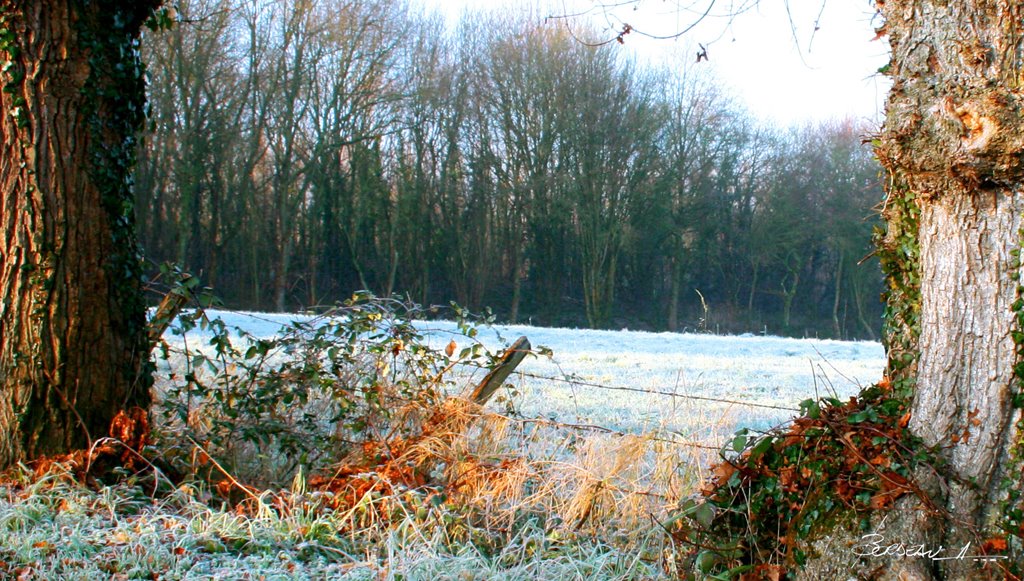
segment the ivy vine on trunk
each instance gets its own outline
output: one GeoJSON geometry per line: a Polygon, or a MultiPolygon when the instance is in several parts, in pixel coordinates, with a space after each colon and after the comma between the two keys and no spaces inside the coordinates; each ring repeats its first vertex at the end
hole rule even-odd
{"type": "Polygon", "coordinates": [[[706,571],[741,570],[764,575],[799,572],[797,578],[934,579],[1019,579],[1022,574],[1024,503],[1022,490],[1024,351],[1024,288],[1020,284],[1024,188],[1024,4],[991,0],[889,0],[878,3],[893,53],[887,72],[893,79],[885,125],[874,148],[890,179],[883,213],[888,228],[875,236],[888,284],[885,339],[889,361],[888,378],[847,404],[804,402],[808,416],[797,420],[790,431],[749,443],[739,435],[734,443],[738,456],[716,469],[717,483],[708,492],[709,500],[683,510],[692,525],[723,532],[734,542],[702,554],[706,571]],[[760,536],[748,532],[775,521],[778,527],[760,536]],[[830,459],[819,456],[823,450],[844,450],[830,459]],[[847,498],[843,482],[862,492],[847,498]]]}
{"type": "Polygon", "coordinates": [[[117,412],[135,407],[149,408],[151,380],[139,253],[135,238],[131,171],[135,160],[135,134],[145,117],[144,69],[139,58],[139,29],[154,17],[160,1],[66,0],[0,0],[0,232],[0,434],[0,467],[78,448],[104,435],[117,412]]]}

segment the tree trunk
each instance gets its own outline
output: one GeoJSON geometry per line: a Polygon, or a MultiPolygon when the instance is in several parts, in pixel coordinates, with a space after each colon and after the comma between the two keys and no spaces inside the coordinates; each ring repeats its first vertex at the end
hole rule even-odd
{"type": "Polygon", "coordinates": [[[863,305],[863,294],[859,280],[855,276],[852,286],[853,298],[858,320],[865,335],[863,336],[870,340],[875,340],[877,336],[876,334],[877,330],[874,325],[869,323],[865,316],[865,311],[863,305]]]}
{"type": "Polygon", "coordinates": [[[842,327],[840,323],[839,312],[839,307],[841,303],[841,293],[843,278],[844,254],[840,249],[838,256],[836,271],[834,279],[834,290],[832,312],[833,330],[835,339],[843,339],[842,327]]]}
{"type": "MultiPolygon", "coordinates": [[[[889,0],[882,7],[893,51],[890,72],[895,81],[887,106],[887,120],[878,151],[882,163],[899,181],[905,182],[921,215],[917,235],[920,251],[920,319],[919,354],[910,428],[928,444],[940,446],[950,471],[942,476],[924,475],[923,485],[932,495],[942,514],[927,514],[914,508],[916,498],[903,503],[903,510],[891,514],[881,531],[888,541],[943,549],[951,557],[970,544],[966,555],[978,555],[984,541],[1000,535],[998,524],[1007,522],[1000,506],[1009,488],[1021,486],[1019,456],[1022,434],[1018,423],[1021,411],[1012,404],[1022,379],[1014,374],[1020,355],[1016,301],[1024,208],[1024,120],[1021,95],[1024,8],[1018,2],[918,0],[889,0]]],[[[1010,534],[1010,559],[989,562],[971,558],[947,560],[876,558],[876,565],[885,565],[885,578],[1004,579],[1004,569],[1019,561],[1020,529],[1010,534]]]]}
{"type": "Polygon", "coordinates": [[[759,271],[760,263],[756,262],[753,264],[752,275],[750,285],[750,290],[748,295],[747,308],[748,318],[752,323],[754,320],[754,301],[756,296],[759,277],[759,271]]]}
{"type": "Polygon", "coordinates": [[[784,330],[789,331],[791,323],[792,306],[799,288],[800,276],[800,271],[791,271],[789,276],[784,277],[780,285],[781,291],[779,293],[783,301],[783,314],[782,325],[784,330]],[[787,279],[792,280],[791,284],[787,287],[786,283],[787,279]]]}
{"type": "Polygon", "coordinates": [[[512,249],[513,256],[512,265],[512,281],[513,287],[509,315],[508,319],[510,324],[515,324],[518,322],[520,305],[522,292],[522,276],[523,262],[521,243],[517,239],[515,244],[512,249]]]}
{"type": "Polygon", "coordinates": [[[291,267],[291,256],[294,244],[294,237],[281,236],[281,241],[278,247],[278,252],[274,284],[274,307],[277,312],[282,313],[287,311],[288,277],[291,267]]]}
{"type": "Polygon", "coordinates": [[[141,269],[135,240],[130,171],[134,162],[134,133],[143,120],[144,78],[137,52],[139,28],[159,2],[43,0],[22,1],[0,0],[0,162],[0,362],[0,467],[84,446],[104,435],[118,410],[149,405],[151,384],[144,304],[140,290],[141,269]]]}
{"type": "Polygon", "coordinates": [[[667,327],[670,332],[677,332],[679,327],[678,323],[679,297],[681,289],[681,261],[677,256],[673,256],[671,260],[670,275],[671,279],[667,327]]]}

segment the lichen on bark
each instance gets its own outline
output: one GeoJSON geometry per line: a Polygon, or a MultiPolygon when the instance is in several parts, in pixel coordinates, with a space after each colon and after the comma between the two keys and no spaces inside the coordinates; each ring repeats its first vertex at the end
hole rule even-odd
{"type": "Polygon", "coordinates": [[[894,78],[884,127],[875,147],[889,180],[883,213],[888,227],[875,235],[888,284],[886,334],[889,380],[896,396],[908,400],[911,414],[906,417],[912,438],[932,457],[914,472],[914,493],[871,515],[868,521],[837,520],[862,527],[835,527],[821,536],[800,578],[933,579],[999,579],[1020,574],[1022,502],[1012,483],[1021,483],[1021,379],[1024,375],[1024,316],[1019,286],[1021,230],[1024,213],[1024,99],[1020,93],[1024,55],[1024,9],[1019,3],[996,0],[888,0],[879,3],[892,49],[888,73],[894,78]],[[937,559],[857,551],[867,535],[880,535],[882,545],[938,551],[937,559]]]}
{"type": "MultiPolygon", "coordinates": [[[[1019,410],[1012,405],[1016,389],[1014,370],[1019,354],[1012,335],[1019,328],[1013,307],[1018,295],[1014,275],[1021,267],[1015,258],[1024,208],[1024,119],[1021,94],[1022,8],[1019,3],[988,0],[945,2],[937,0],[889,0],[881,5],[892,50],[890,70],[894,83],[887,104],[886,124],[876,151],[884,167],[902,183],[920,213],[915,234],[920,253],[920,334],[916,341],[919,357],[914,370],[911,430],[928,445],[938,447],[949,472],[921,474],[923,484],[940,508],[939,514],[901,513],[890,520],[912,522],[906,542],[949,547],[983,547],[998,531],[1000,487],[1006,476],[1009,443],[1014,437],[1019,410]]],[[[953,578],[1001,576],[1000,563],[963,559],[894,566],[914,575],[953,578]]],[[[891,230],[902,226],[888,217],[891,230]]]]}

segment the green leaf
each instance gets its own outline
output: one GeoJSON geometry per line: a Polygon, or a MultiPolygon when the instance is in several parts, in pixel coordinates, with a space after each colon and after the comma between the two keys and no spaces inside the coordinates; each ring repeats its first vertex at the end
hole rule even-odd
{"type": "Polygon", "coordinates": [[[736,470],[738,471],[734,471],[727,482],[727,485],[731,488],[735,488],[739,487],[741,483],[740,471],[736,470]]]}
{"type": "Polygon", "coordinates": [[[715,512],[713,505],[706,502],[699,505],[697,505],[693,511],[692,518],[702,526],[705,528],[710,528],[714,520],[715,512]]]}
{"type": "Polygon", "coordinates": [[[800,402],[799,406],[801,414],[811,419],[820,419],[820,405],[815,399],[807,399],[800,402]]]}
{"type": "Polygon", "coordinates": [[[766,452],[772,447],[774,440],[771,436],[766,436],[757,442],[751,451],[751,460],[758,458],[766,452]]]}
{"type": "Polygon", "coordinates": [[[751,431],[745,427],[736,431],[736,437],[732,439],[731,447],[733,452],[737,453],[741,453],[750,439],[748,434],[751,431]]]}
{"type": "Polygon", "coordinates": [[[706,550],[698,554],[695,560],[696,568],[702,573],[708,574],[712,572],[715,567],[720,563],[720,558],[716,553],[706,550]]]}
{"type": "Polygon", "coordinates": [[[849,424],[855,424],[864,422],[870,419],[871,415],[870,410],[863,410],[856,413],[850,415],[847,420],[849,424]]]}
{"type": "Polygon", "coordinates": [[[745,448],[748,440],[748,437],[744,434],[738,434],[732,441],[731,446],[734,452],[738,453],[742,452],[745,448]]]}

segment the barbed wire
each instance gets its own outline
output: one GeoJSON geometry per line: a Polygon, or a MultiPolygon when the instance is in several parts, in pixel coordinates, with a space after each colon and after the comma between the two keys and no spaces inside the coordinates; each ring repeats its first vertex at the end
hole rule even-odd
{"type": "MultiPolygon", "coordinates": [[[[649,389],[626,386],[608,385],[582,379],[571,375],[551,376],[517,370],[513,372],[521,378],[572,385],[604,390],[648,394],[695,401],[717,403],[735,406],[800,413],[800,410],[792,407],[681,393],[659,389],[649,389]]],[[[593,424],[563,422],[543,417],[512,417],[489,410],[488,415],[502,418],[512,422],[540,424],[571,430],[597,432],[622,436],[635,436],[672,445],[721,452],[721,447],[694,441],[673,439],[655,436],[656,431],[639,434],[593,424]]],[[[491,368],[476,362],[462,361],[453,363],[457,366],[489,371],[491,368]]],[[[187,343],[182,353],[190,353],[187,343]]]]}
{"type": "Polygon", "coordinates": [[[541,380],[559,382],[600,389],[616,391],[624,391],[666,396],[675,398],[728,404],[754,408],[760,408],[794,412],[801,412],[796,408],[719,398],[708,396],[700,396],[654,389],[647,389],[624,386],[612,386],[571,378],[545,376],[528,372],[516,371],[515,373],[523,377],[541,380]]]}
{"type": "Polygon", "coordinates": [[[656,432],[635,433],[618,430],[604,426],[593,424],[586,424],[562,422],[550,418],[538,417],[514,417],[488,410],[486,416],[500,418],[511,422],[523,424],[538,424],[565,429],[580,431],[590,431],[622,436],[633,436],[649,440],[679,446],[716,451],[721,451],[721,447],[689,440],[677,440],[651,435],[656,432]]]}

